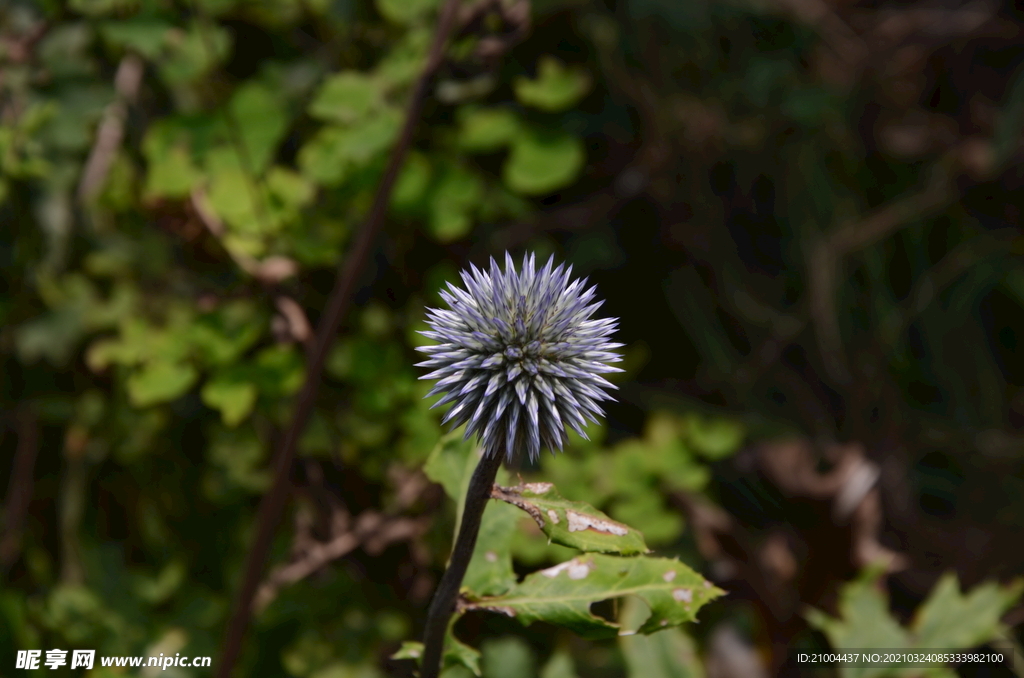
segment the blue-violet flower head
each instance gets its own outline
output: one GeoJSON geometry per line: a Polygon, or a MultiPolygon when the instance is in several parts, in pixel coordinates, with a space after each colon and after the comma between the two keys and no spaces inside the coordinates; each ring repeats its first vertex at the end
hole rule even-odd
{"type": "Polygon", "coordinates": [[[623,345],[608,341],[618,322],[615,318],[590,319],[603,302],[595,300],[595,287],[585,288],[587,279],[570,281],[572,267],[553,266],[553,258],[537,271],[533,254],[525,256],[519,273],[507,252],[503,272],[492,257],[489,271],[474,267],[461,273],[465,290],[450,283],[440,294],[449,309],[427,309],[429,330],[420,333],[439,344],[417,348],[430,358],[416,365],[434,370],[421,378],[439,380],[428,395],[445,394],[433,407],[452,403],[442,423],[466,424],[466,438],[477,434],[487,455],[504,453],[510,462],[525,450],[531,460],[537,460],[542,446],[553,452],[563,449],[568,425],[585,438],[585,418],[595,423],[604,414],[598,402],[613,399],[604,390],[616,387],[600,375],[621,370],[608,364],[622,359],[612,350],[623,345]]]}

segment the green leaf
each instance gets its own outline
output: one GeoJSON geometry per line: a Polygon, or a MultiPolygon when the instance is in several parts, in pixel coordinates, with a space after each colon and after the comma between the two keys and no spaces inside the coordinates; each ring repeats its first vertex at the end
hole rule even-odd
{"type": "Polygon", "coordinates": [[[391,109],[386,109],[380,113],[351,127],[326,127],[319,132],[300,150],[298,158],[299,166],[306,177],[316,182],[327,185],[337,185],[344,181],[355,167],[365,165],[376,156],[387,150],[398,133],[401,123],[401,113],[391,109]]]}
{"type": "Polygon", "coordinates": [[[910,647],[909,634],[890,616],[887,597],[883,593],[877,580],[878,572],[868,571],[857,580],[841,588],[838,605],[839,619],[834,619],[817,610],[808,610],[806,617],[810,625],[825,634],[834,649],[863,648],[886,648],[897,649],[910,647]]]}
{"type": "Polygon", "coordinates": [[[466,602],[465,609],[486,609],[514,617],[526,626],[539,620],[564,626],[586,638],[593,639],[612,637],[619,633],[620,626],[591,614],[590,607],[595,602],[627,595],[640,596],[653,612],[638,631],[642,633],[649,633],[695,620],[697,612],[703,605],[725,593],[684,564],[674,559],[644,557],[627,558],[595,554],[588,554],[527,576],[522,582],[505,595],[466,602]]]}
{"type": "Polygon", "coordinates": [[[391,659],[400,660],[413,660],[418,663],[422,656],[424,645],[422,642],[414,641],[404,641],[398,650],[389,656],[391,659]]]}
{"type": "Polygon", "coordinates": [[[525,195],[543,195],[573,183],[584,164],[585,154],[582,143],[579,138],[567,134],[530,132],[517,135],[513,143],[511,152],[504,166],[503,177],[507,186],[515,192],[525,195]]]}
{"type": "MultiPolygon", "coordinates": [[[[462,432],[457,430],[443,436],[428,457],[423,469],[430,480],[441,485],[449,497],[458,502],[464,498],[470,477],[479,459],[479,453],[473,454],[478,448],[473,440],[464,440],[462,432]]],[[[461,504],[457,516],[461,519],[461,504]]]]}
{"type": "Polygon", "coordinates": [[[136,18],[131,19],[107,22],[101,26],[100,31],[105,41],[111,46],[123,49],[132,49],[148,59],[154,59],[163,51],[167,35],[172,28],[171,24],[152,18],[136,18]]]}
{"type": "Polygon", "coordinates": [[[322,120],[345,124],[350,124],[364,118],[372,111],[380,107],[383,100],[383,92],[379,82],[363,73],[356,71],[347,71],[335,75],[327,79],[320,88],[308,109],[309,115],[322,120]]]}
{"type": "MultiPolygon", "coordinates": [[[[626,662],[628,678],[704,678],[705,674],[697,650],[695,642],[681,628],[671,628],[651,635],[627,635],[620,637],[619,644],[626,662]]],[[[620,623],[624,629],[638,628],[649,615],[649,611],[640,599],[633,597],[628,597],[621,608],[620,623]]]]}
{"type": "Polygon", "coordinates": [[[186,32],[179,29],[173,29],[166,41],[167,49],[167,57],[160,62],[161,75],[167,83],[173,86],[191,83],[203,76],[230,53],[231,43],[231,35],[228,30],[213,24],[196,22],[186,32]]]}
{"type": "Polygon", "coordinates": [[[549,56],[541,57],[538,67],[538,77],[532,80],[520,76],[515,83],[515,95],[522,104],[550,112],[562,111],[570,108],[586,95],[591,86],[591,78],[584,69],[577,67],[567,67],[559,60],[549,56]]]}
{"type": "Polygon", "coordinates": [[[736,421],[725,419],[707,419],[694,415],[685,420],[685,428],[686,442],[703,456],[711,460],[718,460],[731,455],[740,447],[746,435],[746,431],[743,425],[736,421]]]}
{"type": "Polygon", "coordinates": [[[148,200],[162,197],[179,198],[187,196],[193,187],[203,176],[193,163],[187,146],[177,145],[163,151],[158,155],[150,155],[148,170],[144,192],[144,198],[148,200]]]}
{"type": "MultiPolygon", "coordinates": [[[[461,613],[456,613],[449,622],[444,641],[444,650],[442,658],[442,666],[443,672],[454,667],[462,667],[468,670],[474,676],[481,676],[480,663],[480,652],[458,640],[453,633],[454,626],[461,616],[461,613]]],[[[404,641],[398,651],[391,655],[391,659],[407,659],[415,661],[418,667],[421,662],[424,646],[422,642],[414,641],[404,641]]]]}
{"type": "Polygon", "coordinates": [[[552,483],[530,483],[512,487],[500,487],[495,490],[494,496],[527,512],[550,540],[561,545],[587,552],[614,553],[628,555],[645,554],[648,550],[640,532],[628,526],[612,520],[606,515],[585,502],[571,501],[561,497],[552,483]]]}
{"type": "Polygon", "coordinates": [[[221,412],[222,419],[225,425],[232,428],[236,426],[249,416],[255,404],[258,394],[255,385],[249,382],[237,381],[230,379],[216,379],[208,382],[201,391],[202,400],[207,405],[221,412]]]}
{"type": "MultiPolygon", "coordinates": [[[[424,465],[424,472],[431,481],[441,484],[448,496],[456,502],[456,534],[461,520],[466,494],[471,477],[479,461],[482,451],[473,439],[465,440],[461,428],[443,436],[431,452],[424,465]]],[[[497,477],[499,482],[508,475],[502,468],[497,477]]]]}
{"type": "Polygon", "coordinates": [[[520,129],[520,122],[518,116],[512,111],[506,108],[486,108],[472,110],[461,115],[458,143],[465,150],[471,152],[489,152],[498,150],[513,142],[520,129]]]}
{"type": "Polygon", "coordinates": [[[260,235],[264,231],[265,219],[259,219],[254,202],[254,195],[258,189],[253,181],[245,172],[234,149],[225,146],[212,151],[207,158],[207,165],[210,173],[209,186],[207,197],[209,204],[221,219],[233,230],[243,234],[260,235]]]}
{"type": "Polygon", "coordinates": [[[564,649],[559,649],[553,654],[549,660],[540,671],[539,678],[578,678],[574,663],[571,654],[564,649]]]}
{"type": "Polygon", "coordinates": [[[256,357],[256,368],[253,373],[253,381],[261,394],[279,397],[292,395],[301,387],[305,374],[305,366],[301,356],[294,346],[288,345],[278,345],[263,349],[256,357]]]}
{"type": "Polygon", "coordinates": [[[297,221],[301,215],[301,209],[312,202],[316,194],[316,187],[301,175],[289,169],[279,166],[274,166],[268,171],[264,182],[268,195],[267,205],[271,222],[282,224],[288,224],[297,221]]]}
{"type": "MultiPolygon", "coordinates": [[[[968,649],[1003,638],[1004,631],[999,622],[1001,615],[1017,601],[1024,590],[1024,580],[1003,588],[991,582],[980,585],[966,595],[960,593],[955,575],[949,574],[942,577],[917,612],[909,630],[902,627],[889,613],[887,596],[882,591],[882,569],[866,569],[859,579],[841,588],[838,609],[840,618],[833,618],[817,610],[808,610],[806,617],[811,626],[825,633],[832,647],[837,650],[858,649],[890,649],[955,650],[968,649]]],[[[892,676],[915,678],[921,673],[921,669],[881,667],[844,667],[839,671],[842,678],[879,678],[892,676]]],[[[929,676],[951,678],[956,675],[946,669],[937,669],[929,676]]]]}
{"type": "Polygon", "coordinates": [[[198,377],[196,370],[186,363],[176,363],[163,360],[156,360],[145,365],[128,378],[127,387],[130,400],[137,407],[146,407],[178,398],[190,389],[198,377]]]}
{"type": "Polygon", "coordinates": [[[432,174],[430,162],[427,157],[419,153],[411,152],[404,165],[396,181],[391,200],[392,207],[401,210],[409,210],[416,206],[425,196],[432,174]]]}
{"type": "Polygon", "coordinates": [[[489,639],[482,644],[483,673],[486,678],[536,678],[536,660],[533,652],[529,645],[523,639],[513,636],[489,639]]]}
{"type": "Polygon", "coordinates": [[[511,548],[513,535],[516,531],[520,514],[513,506],[501,502],[491,501],[485,508],[480,530],[473,554],[462,585],[476,596],[487,596],[500,595],[511,589],[518,582],[513,567],[511,548]]]}
{"type": "Polygon", "coordinates": [[[961,594],[955,573],[947,573],[941,578],[915,615],[911,628],[917,648],[964,649],[975,647],[998,637],[1002,629],[1000,617],[1016,603],[1024,589],[1024,579],[1004,588],[993,582],[987,582],[977,586],[967,594],[961,594]]]}
{"type": "Polygon", "coordinates": [[[481,653],[475,649],[461,642],[454,634],[453,629],[462,614],[457,614],[452,617],[445,639],[442,663],[443,668],[454,666],[462,666],[471,671],[474,676],[481,676],[481,669],[480,665],[481,653]]]}
{"type": "Polygon", "coordinates": [[[258,175],[262,173],[271,160],[277,147],[288,127],[288,116],[280,94],[273,92],[265,85],[255,82],[249,82],[238,88],[231,99],[230,108],[233,117],[238,127],[239,140],[246,153],[248,165],[245,169],[258,175]]]}
{"type": "Polygon", "coordinates": [[[439,0],[376,0],[375,4],[377,9],[383,17],[395,23],[406,24],[412,23],[423,17],[438,5],[439,0]]]}
{"type": "Polygon", "coordinates": [[[431,201],[430,231],[439,242],[451,242],[467,235],[472,228],[473,222],[471,215],[483,197],[484,189],[483,184],[477,175],[463,168],[455,166],[448,169],[434,189],[431,201]]]}
{"type": "Polygon", "coordinates": [[[135,591],[138,596],[147,602],[154,605],[161,604],[173,595],[183,582],[187,573],[187,569],[184,563],[180,560],[175,559],[168,563],[154,579],[147,578],[137,581],[135,591]]]}

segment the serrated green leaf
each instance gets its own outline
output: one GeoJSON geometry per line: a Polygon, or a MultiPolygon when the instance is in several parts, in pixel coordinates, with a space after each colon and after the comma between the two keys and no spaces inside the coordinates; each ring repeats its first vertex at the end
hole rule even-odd
{"type": "Polygon", "coordinates": [[[137,407],[144,407],[173,400],[187,392],[195,382],[198,377],[196,370],[188,364],[157,360],[145,365],[127,379],[127,387],[130,400],[137,407]]]}
{"type": "Polygon", "coordinates": [[[243,421],[251,413],[256,401],[258,393],[255,385],[249,382],[226,379],[216,379],[207,383],[201,391],[201,398],[205,404],[221,412],[223,423],[227,426],[233,428],[243,421]]]}
{"type": "MultiPolygon", "coordinates": [[[[882,570],[868,568],[859,579],[841,588],[838,619],[811,608],[805,615],[811,626],[824,632],[833,649],[897,649],[948,650],[969,649],[1002,637],[1003,630],[998,619],[1020,596],[1024,588],[1024,582],[1018,582],[1005,588],[992,583],[982,584],[966,595],[960,594],[955,575],[949,574],[942,578],[919,609],[909,630],[902,627],[889,613],[888,601],[881,584],[882,570]]],[[[915,678],[921,673],[921,669],[881,667],[844,667],[840,669],[840,678],[878,678],[894,676],[901,678],[915,678]]],[[[934,678],[952,678],[956,674],[947,669],[936,669],[928,675],[934,678]]]]}
{"type": "MultiPolygon", "coordinates": [[[[620,637],[619,644],[626,662],[628,678],[704,678],[705,673],[698,654],[695,642],[682,629],[673,627],[651,635],[635,634],[620,637]]],[[[624,629],[632,629],[640,626],[649,615],[649,611],[640,599],[631,596],[623,602],[620,623],[624,629]]]]}
{"type": "Polygon", "coordinates": [[[383,100],[383,91],[378,81],[362,72],[354,71],[347,71],[331,76],[322,84],[308,109],[309,115],[322,120],[346,124],[351,124],[363,118],[380,106],[383,100]]]}
{"type": "Polygon", "coordinates": [[[458,143],[464,149],[470,152],[488,152],[498,150],[508,145],[514,140],[520,129],[520,122],[518,116],[512,111],[506,108],[486,108],[473,110],[465,113],[461,116],[458,143]]]}
{"type": "Polygon", "coordinates": [[[1001,630],[1000,617],[1019,600],[1024,587],[1024,580],[1003,588],[994,582],[983,582],[965,595],[960,592],[957,578],[954,573],[947,573],[941,578],[918,610],[910,627],[917,647],[940,649],[968,649],[997,638],[1001,630]]]}
{"type": "Polygon", "coordinates": [[[560,60],[548,56],[540,58],[537,79],[518,78],[515,83],[516,98],[525,105],[549,112],[557,112],[571,108],[590,90],[591,78],[584,69],[577,67],[567,67],[560,60]]]}
{"type": "Polygon", "coordinates": [[[595,602],[632,594],[643,599],[653,612],[637,632],[649,633],[696,620],[696,614],[703,605],[724,593],[684,564],[674,559],[643,557],[630,558],[595,554],[587,554],[528,576],[506,595],[467,601],[464,609],[485,609],[513,616],[526,626],[538,620],[564,626],[586,638],[595,639],[612,637],[618,634],[620,626],[591,614],[590,607],[595,602]]]}
{"type": "Polygon", "coordinates": [[[648,552],[642,533],[612,519],[586,502],[567,500],[559,494],[552,483],[529,483],[513,487],[497,487],[493,497],[514,505],[528,513],[534,520],[550,541],[586,552],[613,553],[624,555],[636,555],[648,552]]]}
{"type": "Polygon", "coordinates": [[[532,132],[517,135],[512,145],[512,150],[503,168],[503,178],[507,186],[515,192],[525,195],[542,195],[567,186],[575,180],[584,163],[585,155],[582,143],[577,137],[566,134],[557,134],[532,132]]]}

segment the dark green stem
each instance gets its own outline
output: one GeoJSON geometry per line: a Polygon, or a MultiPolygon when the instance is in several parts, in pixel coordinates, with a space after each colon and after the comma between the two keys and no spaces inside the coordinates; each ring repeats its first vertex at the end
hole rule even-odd
{"type": "Polygon", "coordinates": [[[502,460],[502,455],[496,452],[482,458],[475,469],[468,488],[460,526],[449,564],[436,590],[428,612],[424,636],[424,646],[421,669],[421,678],[437,678],[439,674],[444,641],[449,620],[454,610],[457,597],[475,547],[484,511],[490,498],[493,485],[502,460]]]}

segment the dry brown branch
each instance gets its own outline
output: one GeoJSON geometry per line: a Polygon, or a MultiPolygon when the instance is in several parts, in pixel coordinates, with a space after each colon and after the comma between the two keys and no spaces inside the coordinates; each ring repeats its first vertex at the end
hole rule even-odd
{"type": "Polygon", "coordinates": [[[116,98],[105,109],[100,122],[94,143],[84,167],[77,191],[78,200],[85,203],[98,195],[105,183],[110,169],[124,136],[124,130],[129,106],[135,103],[144,73],[144,63],[139,56],[129,53],[120,62],[115,77],[116,98]]]}
{"type": "Polygon", "coordinates": [[[757,448],[757,454],[760,467],[770,481],[786,494],[795,498],[807,498],[830,501],[832,505],[832,520],[838,526],[850,523],[852,530],[852,554],[855,566],[861,567],[868,564],[883,562],[891,573],[903,569],[909,564],[906,557],[882,546],[878,539],[882,524],[881,496],[877,486],[880,475],[878,466],[866,458],[863,447],[858,444],[837,445],[826,451],[835,463],[831,471],[822,474],[817,471],[818,460],[813,445],[804,438],[763,444],[757,448]]]}
{"type": "Polygon", "coordinates": [[[284,295],[278,295],[275,299],[275,305],[279,313],[274,319],[273,327],[280,341],[289,342],[296,342],[304,346],[308,354],[313,347],[313,331],[304,310],[294,299],[284,295]]]}
{"type": "MultiPolygon", "coordinates": [[[[272,255],[260,260],[244,253],[235,251],[224,246],[225,251],[241,269],[266,285],[274,285],[298,274],[298,264],[292,259],[278,255],[272,255]]],[[[190,195],[190,204],[199,220],[217,241],[222,241],[226,233],[225,225],[209,204],[203,187],[195,186],[190,195]]]]}
{"type": "Polygon", "coordinates": [[[34,485],[34,476],[35,464],[38,452],[39,434],[38,425],[34,412],[26,406],[17,416],[17,447],[14,456],[3,516],[3,531],[0,537],[0,576],[4,576],[20,555],[25,522],[28,516],[34,485]]]}
{"type": "Polygon", "coordinates": [[[430,520],[429,516],[413,518],[398,516],[387,517],[369,509],[352,522],[343,516],[331,521],[334,533],[327,542],[319,542],[309,537],[309,525],[302,523],[298,524],[292,562],[274,569],[260,586],[253,601],[253,612],[259,613],[276,598],[281,589],[298,582],[361,546],[371,555],[377,555],[391,544],[417,538],[429,528],[430,520]]]}

